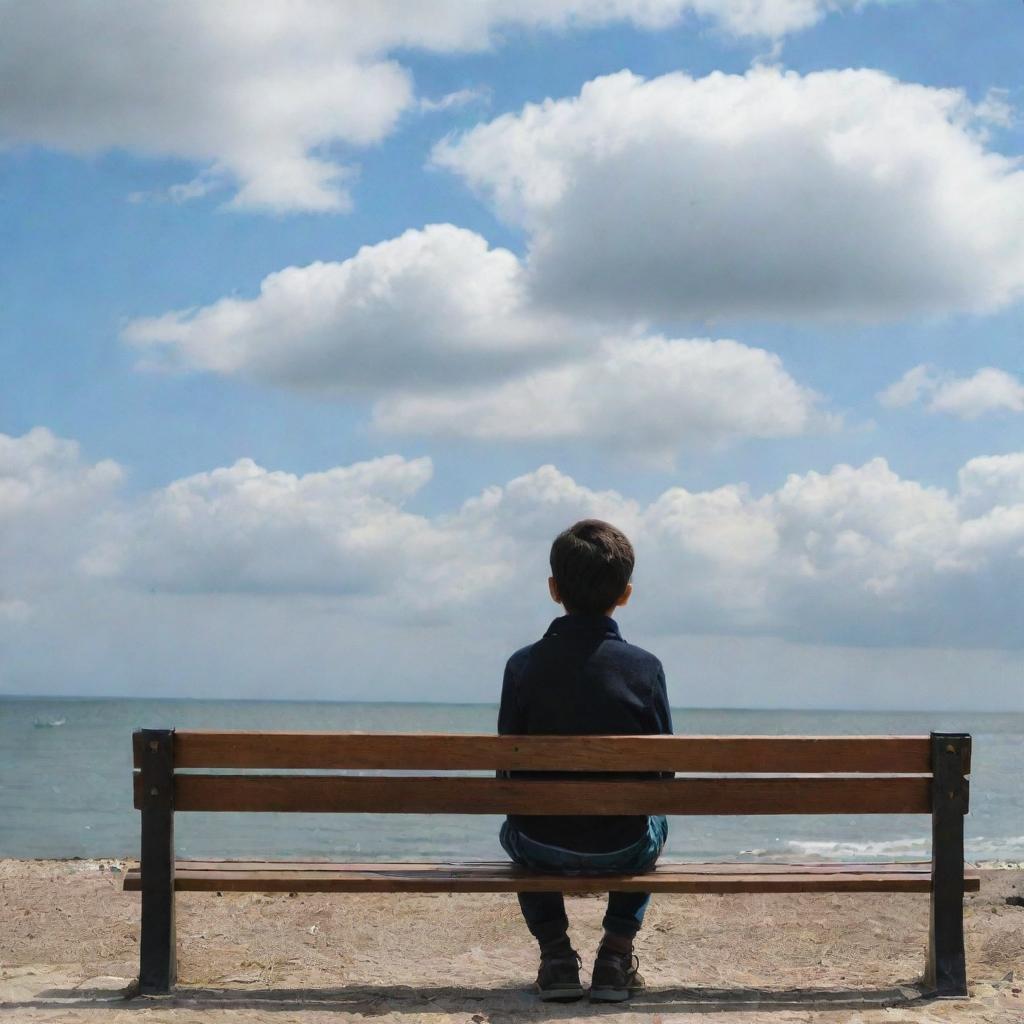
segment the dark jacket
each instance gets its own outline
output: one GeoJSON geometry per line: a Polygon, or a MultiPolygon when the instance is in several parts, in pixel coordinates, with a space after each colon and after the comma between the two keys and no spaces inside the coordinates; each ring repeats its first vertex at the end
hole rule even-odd
{"type": "MultiPolygon", "coordinates": [[[[506,665],[498,723],[499,734],[600,735],[672,734],[672,725],[663,666],[654,655],[623,640],[614,619],[603,616],[571,614],[555,619],[541,640],[514,653],[506,665]]],[[[647,825],[647,816],[580,816],[509,816],[509,822],[533,840],[581,852],[604,852],[620,849],[642,838],[647,825]]]]}

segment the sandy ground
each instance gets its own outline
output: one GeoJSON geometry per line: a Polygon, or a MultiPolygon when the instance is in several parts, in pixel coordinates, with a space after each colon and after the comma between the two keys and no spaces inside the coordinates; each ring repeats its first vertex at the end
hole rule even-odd
{"type": "MultiPolygon", "coordinates": [[[[536,956],[512,895],[450,896],[183,894],[178,897],[179,988],[173,997],[125,997],[137,967],[138,895],[121,892],[121,861],[0,861],[0,1019],[16,1022],[116,1022],[316,1022],[361,1020],[477,1024],[569,1019],[656,1024],[709,1018],[718,1024],[808,1022],[1024,1022],[1024,907],[1012,901],[1024,893],[1021,867],[985,871],[982,892],[966,899],[971,1000],[930,1002],[916,988],[925,955],[928,897],[917,895],[688,896],[655,898],[637,948],[650,991],[627,1006],[544,1005],[530,994],[536,956]]],[[[598,939],[603,900],[585,896],[569,901],[573,937],[588,966],[598,939]]]]}

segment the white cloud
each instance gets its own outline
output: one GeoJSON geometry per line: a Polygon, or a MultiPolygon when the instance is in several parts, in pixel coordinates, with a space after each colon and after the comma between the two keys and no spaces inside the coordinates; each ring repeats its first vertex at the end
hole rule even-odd
{"type": "Polygon", "coordinates": [[[83,567],[93,575],[174,594],[317,595],[348,601],[369,617],[412,622],[435,616],[438,604],[450,611],[494,586],[508,571],[498,548],[484,553],[471,546],[472,528],[453,530],[441,519],[433,520],[403,508],[433,476],[431,460],[389,456],[301,476],[262,468],[250,459],[241,459],[234,465],[174,481],[127,510],[83,567]]]}
{"type": "Polygon", "coordinates": [[[339,210],[350,204],[343,184],[350,172],[332,156],[318,155],[326,145],[365,146],[385,138],[413,97],[409,72],[382,56],[372,33],[362,31],[361,13],[346,5],[310,2],[251,5],[237,0],[214,4],[189,0],[171,5],[106,2],[73,5],[43,0],[39,3],[7,5],[0,51],[4,104],[0,119],[0,137],[11,143],[36,143],[84,155],[122,146],[147,156],[183,157],[214,169],[240,185],[234,205],[279,210],[339,210]]]}
{"type": "Polygon", "coordinates": [[[100,542],[96,519],[109,508],[124,472],[112,459],[90,464],[82,460],[78,443],[58,438],[41,426],[17,438],[0,433],[0,615],[18,623],[31,615],[37,598],[60,588],[92,544],[100,542]]]}
{"type": "Polygon", "coordinates": [[[132,508],[108,539],[107,548],[95,562],[92,571],[173,592],[269,594],[332,594],[359,600],[383,597],[409,611],[427,603],[420,598],[450,602],[500,570],[489,564],[465,565],[453,537],[424,517],[405,512],[402,506],[432,478],[431,460],[390,456],[302,476],[269,471],[245,458],[230,466],[175,481],[132,508]]]}
{"type": "Polygon", "coordinates": [[[987,148],[984,127],[992,104],[972,106],[961,91],[903,83],[880,71],[861,69],[799,74],[761,65],[740,76],[714,72],[700,80],[678,72],[647,81],[626,71],[587,82],[577,97],[529,105],[439,144],[432,157],[491,199],[501,216],[528,230],[532,288],[553,306],[630,317],[820,316],[871,319],[955,310],[994,310],[1024,295],[1024,174],[1016,161],[987,148]]]}
{"type": "MultiPolygon", "coordinates": [[[[106,0],[69,4],[54,0],[4,5],[4,30],[0,37],[0,144],[34,143],[84,155],[121,147],[147,156],[185,158],[239,187],[232,206],[282,211],[348,209],[351,151],[380,141],[392,131],[401,115],[415,106],[410,72],[389,54],[406,48],[448,53],[482,50],[497,42],[504,27],[559,29],[627,21],[646,28],[661,28],[690,13],[705,18],[733,35],[777,38],[815,23],[834,5],[826,0],[538,0],[531,2],[445,0],[413,5],[401,0],[337,3],[326,0],[263,0],[257,5],[240,0],[178,0],[173,5],[106,0]]],[[[205,191],[188,185],[177,199],[205,191]]]]}
{"type": "Polygon", "coordinates": [[[990,124],[1003,128],[1010,128],[1014,126],[1017,120],[1017,112],[1009,100],[1010,92],[1004,88],[993,87],[989,89],[977,107],[977,114],[990,124]]]}
{"type": "Polygon", "coordinates": [[[83,464],[78,442],[59,438],[46,428],[38,427],[19,437],[0,434],[0,520],[8,527],[21,518],[29,520],[54,513],[61,514],[69,508],[91,503],[121,480],[122,469],[113,460],[104,460],[93,465],[83,464]]]}
{"type": "Polygon", "coordinates": [[[505,374],[525,360],[543,361],[579,342],[581,329],[566,318],[533,309],[526,293],[519,259],[506,249],[491,249],[480,235],[445,223],[403,233],[400,237],[360,249],[355,256],[344,261],[286,268],[265,278],[256,299],[225,298],[205,308],[134,321],[125,331],[126,339],[160,362],[227,374],[242,374],[270,383],[337,394],[369,393],[382,388],[420,388],[505,374]]]}
{"type": "Polygon", "coordinates": [[[879,402],[888,407],[899,407],[909,405],[927,398],[927,410],[933,413],[945,413],[966,420],[976,419],[988,413],[1003,411],[1017,413],[1024,412],[1024,384],[1016,377],[1000,369],[985,366],[968,377],[957,377],[953,374],[943,373],[926,364],[920,364],[907,371],[903,376],[878,395],[879,402]]]}
{"type": "Polygon", "coordinates": [[[460,108],[472,104],[488,104],[491,99],[491,91],[483,87],[465,88],[448,93],[436,99],[421,97],[418,102],[419,109],[430,113],[460,108]]]}
{"type": "Polygon", "coordinates": [[[381,399],[374,409],[374,425],[383,432],[468,437],[480,440],[542,441],[555,439],[587,442],[642,455],[648,459],[671,460],[681,446],[709,447],[739,438],[795,436],[825,420],[816,414],[816,396],[791,378],[776,355],[729,340],[681,340],[647,337],[608,341],[583,358],[486,387],[431,394],[399,394],[381,399]]]}
{"type": "Polygon", "coordinates": [[[981,515],[989,508],[1024,506],[1024,453],[1012,453],[1005,455],[977,457],[968,461],[958,474],[960,503],[965,513],[973,517],[981,515]]]}
{"type": "Polygon", "coordinates": [[[1018,611],[1024,592],[1024,460],[1021,455],[973,460],[962,469],[960,494],[899,477],[881,458],[857,467],[838,465],[827,473],[792,474],[779,488],[757,497],[742,483],[697,493],[675,486],[645,505],[617,492],[594,492],[549,466],[467,502],[447,526],[473,525],[476,546],[489,534],[501,540],[518,571],[478,598],[481,608],[521,608],[524,593],[531,602],[550,539],[562,525],[584,516],[598,516],[621,524],[635,542],[638,556],[635,618],[649,634],[715,633],[771,636],[791,642],[864,646],[1021,647],[1018,611]]]}
{"type": "MultiPolygon", "coordinates": [[[[111,463],[84,464],[74,445],[40,430],[19,439],[4,438],[5,542],[16,527],[18,544],[4,544],[4,579],[31,554],[39,582],[47,572],[56,581],[197,595],[305,595],[331,599],[374,621],[465,621],[506,613],[514,619],[532,605],[552,535],[574,519],[594,515],[620,523],[633,538],[638,550],[638,611],[647,629],[668,633],[759,634],[795,641],[893,645],[1021,646],[1016,614],[1024,595],[1024,453],[978,457],[961,468],[957,493],[899,477],[883,460],[792,475],[776,490],[757,496],[741,483],[698,493],[674,486],[646,504],[613,490],[594,491],[548,465],[469,498],[452,511],[425,515],[407,507],[431,478],[431,461],[390,456],[301,476],[265,469],[248,460],[176,481],[131,501],[113,491],[121,472],[111,463]]],[[[31,602],[50,587],[15,574],[26,586],[3,600],[31,602]]]]}
{"type": "Polygon", "coordinates": [[[283,696],[287,687],[304,696],[492,699],[503,656],[536,633],[554,610],[543,601],[547,551],[552,535],[576,518],[599,515],[623,526],[637,547],[636,595],[623,619],[628,634],[665,656],[679,703],[723,703],[700,673],[748,672],[726,686],[729,702],[906,706],[940,676],[951,689],[935,699],[977,704],[983,690],[955,684],[948,667],[993,669],[983,682],[985,701],[1019,706],[1019,610],[1024,594],[1024,453],[978,457],[962,467],[956,493],[900,477],[882,460],[789,476],[778,488],[758,496],[740,482],[701,492],[675,486],[649,501],[585,486],[550,465],[484,490],[448,511],[422,512],[413,507],[432,477],[430,461],[391,456],[303,475],[265,469],[246,459],[133,497],[117,491],[121,471],[111,462],[86,462],[75,445],[40,429],[20,438],[0,437],[0,579],[0,684],[9,691],[74,692],[145,692],[283,696]],[[778,691],[758,688],[789,664],[800,665],[800,684],[780,676],[778,691]],[[841,665],[875,666],[850,690],[841,665]],[[827,700],[822,698],[814,667],[828,664],[827,700]]]}
{"type": "Polygon", "coordinates": [[[681,447],[707,447],[749,437],[789,437],[826,426],[826,417],[816,414],[816,395],[793,380],[776,355],[732,341],[669,340],[659,337],[605,337],[605,325],[552,312],[532,301],[519,258],[505,249],[491,249],[478,234],[442,223],[363,249],[343,262],[287,268],[264,279],[256,299],[226,298],[204,308],[133,321],[124,337],[143,352],[143,365],[170,365],[246,377],[339,398],[360,396],[375,400],[371,421],[382,432],[511,441],[569,440],[611,445],[664,462],[681,447]]]}
{"type": "Polygon", "coordinates": [[[931,399],[930,406],[931,411],[948,413],[964,419],[974,419],[988,412],[1003,410],[1014,412],[1024,412],[1024,385],[1015,377],[999,369],[987,367],[979,370],[969,378],[949,380],[941,384],[931,399]]]}
{"type": "Polygon", "coordinates": [[[888,408],[895,408],[909,405],[919,400],[921,396],[933,390],[938,384],[938,379],[934,368],[926,364],[919,364],[909,370],[900,378],[876,396],[880,404],[888,408]]]}
{"type": "MultiPolygon", "coordinates": [[[[649,635],[704,633],[771,636],[791,642],[862,646],[1021,647],[1017,610],[1024,595],[1024,502],[1000,506],[993,499],[1024,493],[1024,458],[968,462],[961,476],[962,495],[899,477],[881,458],[857,467],[838,465],[828,473],[792,474],[779,489],[756,497],[741,483],[698,493],[674,486],[645,506],[614,492],[593,493],[549,467],[488,494],[485,510],[499,537],[514,531],[525,571],[510,581],[531,594],[530,573],[539,573],[546,542],[561,523],[590,514],[620,522],[636,543],[638,558],[635,618],[649,635]],[[984,493],[978,480],[995,478],[1000,482],[984,493]],[[551,517],[528,514],[535,504],[551,517]]],[[[515,603],[512,589],[500,603],[515,603]]]]}

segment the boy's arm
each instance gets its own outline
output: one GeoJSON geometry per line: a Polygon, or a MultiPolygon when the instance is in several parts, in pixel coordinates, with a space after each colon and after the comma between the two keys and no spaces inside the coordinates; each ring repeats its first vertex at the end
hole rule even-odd
{"type": "Polygon", "coordinates": [[[518,678],[512,667],[511,658],[505,667],[499,711],[497,731],[500,735],[517,734],[522,730],[521,715],[518,700],[518,678]]]}
{"type": "MultiPolygon", "coordinates": [[[[518,701],[518,680],[510,659],[505,668],[498,718],[497,729],[499,735],[518,734],[522,731],[521,713],[518,701]]],[[[510,778],[510,772],[500,769],[496,771],[496,778],[510,778]]]]}
{"type": "MultiPolygon", "coordinates": [[[[655,727],[654,734],[672,735],[673,731],[671,712],[667,692],[667,687],[664,669],[659,663],[658,669],[653,688],[652,701],[652,707],[655,727]]],[[[659,774],[661,778],[669,779],[674,778],[675,772],[664,772],[659,774]]]]}
{"type": "Polygon", "coordinates": [[[663,666],[659,663],[656,679],[654,684],[652,704],[656,726],[655,733],[669,735],[673,734],[672,716],[667,693],[667,684],[663,666]]]}

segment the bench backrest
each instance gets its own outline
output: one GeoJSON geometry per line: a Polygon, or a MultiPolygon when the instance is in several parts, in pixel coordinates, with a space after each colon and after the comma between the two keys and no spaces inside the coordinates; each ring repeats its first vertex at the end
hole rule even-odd
{"type": "Polygon", "coordinates": [[[970,735],[890,736],[525,736],[141,730],[133,734],[135,807],[142,809],[161,807],[178,811],[449,813],[558,815],[573,814],[669,814],[674,815],[932,813],[937,802],[966,814],[971,745],[970,735]],[[504,778],[475,775],[365,774],[395,772],[575,772],[580,778],[504,778]],[[629,779],[611,773],[678,773],[676,778],[629,779]]]}

